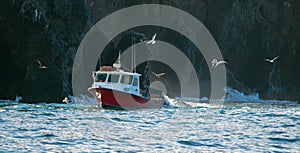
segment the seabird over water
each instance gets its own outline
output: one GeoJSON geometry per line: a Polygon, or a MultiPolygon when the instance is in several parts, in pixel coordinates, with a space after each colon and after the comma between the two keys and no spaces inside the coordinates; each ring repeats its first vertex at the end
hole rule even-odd
{"type": "Polygon", "coordinates": [[[227,64],[227,62],[222,60],[220,61],[216,60],[218,59],[213,59],[212,62],[212,68],[215,68],[221,64],[227,64]]]}
{"type": "Polygon", "coordinates": [[[272,59],[265,59],[265,61],[272,63],[277,59],[280,57],[278,56],[272,59]]]}
{"type": "Polygon", "coordinates": [[[156,42],[155,37],[156,39],[156,33],[155,33],[150,41],[147,42],[147,44],[155,44],[156,42]]]}
{"type": "Polygon", "coordinates": [[[42,69],[47,69],[48,67],[43,65],[37,58],[38,65],[39,63],[39,68],[42,69]]]}
{"type": "Polygon", "coordinates": [[[158,74],[154,72],[150,72],[157,77],[158,78],[159,78],[164,75],[166,74],[164,73],[160,73],[158,74]]]}

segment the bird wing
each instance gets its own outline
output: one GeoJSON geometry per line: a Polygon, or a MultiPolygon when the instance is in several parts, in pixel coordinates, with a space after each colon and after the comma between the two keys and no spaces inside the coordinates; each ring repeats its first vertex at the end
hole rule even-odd
{"type": "Polygon", "coordinates": [[[212,61],[212,67],[216,67],[215,66],[217,62],[216,58],[215,60],[214,58],[212,61]]]}
{"type": "Polygon", "coordinates": [[[227,64],[227,62],[225,61],[220,61],[220,64],[227,64]]]}
{"type": "Polygon", "coordinates": [[[158,77],[165,75],[165,73],[161,73],[157,75],[160,76],[158,77]]]}
{"type": "Polygon", "coordinates": [[[152,38],[152,41],[154,41],[156,37],[156,33],[155,33],[152,38]]]}
{"type": "Polygon", "coordinates": [[[157,75],[157,74],[151,71],[151,72],[153,75],[157,75]]]}
{"type": "Polygon", "coordinates": [[[148,41],[147,40],[147,44],[153,43],[152,42],[152,40],[148,41]]]}
{"type": "Polygon", "coordinates": [[[227,62],[225,61],[220,61],[216,63],[215,64],[214,68],[216,68],[218,65],[223,64],[227,64],[227,62]]]}
{"type": "Polygon", "coordinates": [[[278,58],[280,57],[278,56],[274,58],[273,61],[277,59],[278,58]]]}
{"type": "Polygon", "coordinates": [[[35,13],[36,18],[38,15],[38,10],[36,8],[35,11],[34,10],[35,13]]]}
{"type": "Polygon", "coordinates": [[[266,59],[264,60],[270,62],[272,60],[268,59],[266,59]]]}
{"type": "Polygon", "coordinates": [[[222,64],[227,64],[227,62],[225,61],[219,61],[217,64],[217,65],[222,64]]]}
{"type": "Polygon", "coordinates": [[[41,62],[37,59],[38,64],[41,66],[42,66],[41,62]]]}

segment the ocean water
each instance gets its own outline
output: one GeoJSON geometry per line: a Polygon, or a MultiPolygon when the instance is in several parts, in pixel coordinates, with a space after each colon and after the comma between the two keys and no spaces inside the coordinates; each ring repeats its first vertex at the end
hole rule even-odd
{"type": "Polygon", "coordinates": [[[0,152],[300,152],[300,105],[295,102],[276,102],[272,101],[254,102],[226,102],[222,105],[212,106],[209,104],[184,101],[190,105],[182,105],[177,99],[178,105],[165,106],[159,109],[150,109],[130,111],[103,110],[96,105],[90,104],[48,104],[44,103],[34,104],[27,104],[10,101],[0,101],[0,152]]]}

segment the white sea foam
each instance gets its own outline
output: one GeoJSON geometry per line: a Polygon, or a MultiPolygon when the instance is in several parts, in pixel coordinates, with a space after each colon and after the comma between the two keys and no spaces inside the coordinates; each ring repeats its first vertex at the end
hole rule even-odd
{"type": "Polygon", "coordinates": [[[227,102],[232,102],[230,101],[239,102],[259,102],[263,101],[259,98],[259,94],[258,93],[254,93],[250,95],[245,95],[244,93],[232,88],[228,87],[225,91],[226,91],[225,100],[227,102]]]}
{"type": "Polygon", "coordinates": [[[232,88],[228,87],[226,90],[225,102],[282,102],[293,102],[295,101],[284,100],[268,99],[262,99],[260,98],[258,93],[249,94],[249,95],[244,94],[244,93],[232,88]]]}
{"type": "Polygon", "coordinates": [[[84,95],[80,95],[76,97],[69,95],[68,96],[68,97],[71,102],[71,103],[80,104],[97,104],[96,100],[94,98],[84,95]]]}
{"type": "Polygon", "coordinates": [[[191,107],[201,106],[206,107],[207,105],[207,103],[202,103],[204,102],[208,102],[208,98],[207,97],[199,98],[201,99],[197,98],[190,98],[188,97],[184,98],[180,98],[178,97],[174,98],[174,99],[169,97],[165,95],[162,96],[164,96],[165,104],[172,106],[178,107],[187,106],[193,106],[191,107]]]}
{"type": "Polygon", "coordinates": [[[174,103],[183,102],[187,103],[188,102],[196,102],[203,103],[211,101],[218,102],[273,102],[292,102],[294,101],[282,100],[277,100],[273,99],[269,100],[263,99],[260,98],[258,93],[248,94],[250,95],[245,94],[242,92],[232,88],[228,87],[225,90],[225,96],[220,99],[209,99],[206,97],[199,98],[187,97],[177,97],[174,99],[169,98],[170,102],[171,100],[170,104],[174,103]]]}
{"type": "Polygon", "coordinates": [[[9,99],[1,100],[0,98],[0,102],[10,102],[14,103],[17,102],[17,103],[21,101],[22,99],[22,97],[17,95],[14,100],[9,99]]]}
{"type": "Polygon", "coordinates": [[[22,97],[17,95],[15,99],[15,102],[19,102],[24,99],[22,97]]]}

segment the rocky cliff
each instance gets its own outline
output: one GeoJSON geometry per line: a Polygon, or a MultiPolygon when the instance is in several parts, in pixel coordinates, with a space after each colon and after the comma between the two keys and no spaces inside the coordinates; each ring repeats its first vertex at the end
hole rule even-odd
{"type": "MultiPolygon", "coordinates": [[[[151,3],[163,4],[179,8],[198,18],[208,29],[213,35],[219,46],[225,60],[229,63],[226,67],[229,86],[247,93],[258,92],[263,98],[300,100],[300,28],[300,2],[295,0],[281,0],[277,1],[269,0],[229,0],[225,1],[217,0],[168,0],[164,1],[156,0],[125,1],[119,0],[26,0],[16,0],[8,1],[2,0],[0,7],[0,68],[1,72],[0,79],[1,86],[0,91],[0,99],[12,99],[17,95],[22,95],[24,100],[32,102],[43,101],[56,102],[72,92],[71,81],[72,67],[75,54],[78,47],[85,34],[97,21],[119,9],[133,5],[151,3]],[[280,55],[278,61],[272,64],[263,60],[280,55]],[[37,60],[47,67],[47,69],[40,69],[37,60]]],[[[134,31],[143,31],[144,35],[149,38],[154,29],[160,33],[160,40],[175,44],[189,57],[196,68],[200,78],[206,82],[202,88],[209,89],[209,76],[204,75],[208,72],[207,66],[200,55],[195,55],[196,49],[192,43],[178,34],[167,29],[161,29],[157,27],[149,27],[153,29],[132,29],[134,31]]],[[[110,63],[116,58],[113,50],[129,45],[128,44],[111,44],[113,47],[107,47],[108,52],[102,57],[104,63],[110,63]]],[[[166,76],[166,84],[176,84],[176,79],[166,76]]],[[[161,63],[153,63],[146,65],[147,68],[154,69],[161,63]]],[[[175,87],[169,87],[172,91],[176,95],[175,87]]],[[[210,94],[208,90],[203,95],[210,94]]]]}

